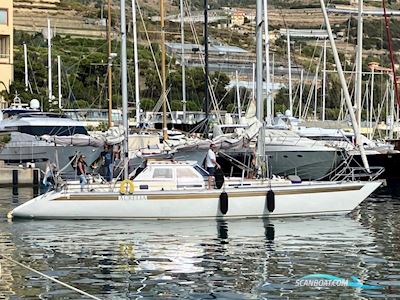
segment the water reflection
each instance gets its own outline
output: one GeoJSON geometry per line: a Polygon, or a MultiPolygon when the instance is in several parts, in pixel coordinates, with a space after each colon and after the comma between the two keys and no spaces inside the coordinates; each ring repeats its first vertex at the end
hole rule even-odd
{"type": "Polygon", "coordinates": [[[266,218],[265,217],[263,224],[264,224],[265,232],[265,237],[267,242],[272,242],[275,238],[275,230],[274,226],[271,222],[270,219],[266,218]]]}
{"type": "MultiPolygon", "coordinates": [[[[138,293],[142,296],[154,296],[160,293],[188,296],[197,290],[204,296],[205,291],[212,292],[214,296],[229,294],[234,291],[242,296],[275,292],[280,294],[283,288],[288,294],[293,287],[293,279],[312,272],[320,272],[321,268],[327,268],[326,272],[337,272],[337,264],[345,264],[347,270],[359,269],[363,259],[359,254],[359,248],[368,247],[374,242],[367,229],[351,218],[334,217],[326,219],[306,219],[268,220],[196,221],[172,221],[144,222],[130,221],[80,222],[60,221],[34,221],[18,222],[9,226],[16,249],[15,256],[21,261],[35,265],[41,270],[52,269],[61,278],[97,295],[115,297],[122,297],[121,290],[138,293]],[[332,271],[326,258],[333,255],[332,271]]],[[[49,296],[60,288],[36,277],[35,281],[42,281],[47,284],[48,291],[41,291],[49,296]]]]}
{"type": "MultiPolygon", "coordinates": [[[[400,222],[397,217],[399,204],[390,200],[377,199],[368,202],[350,217],[341,217],[233,220],[175,221],[27,221],[10,223],[0,222],[0,249],[19,260],[103,299],[152,298],[237,298],[302,299],[319,297],[325,299],[343,298],[360,299],[376,297],[400,297],[399,229],[400,222]],[[377,291],[360,290],[349,288],[321,288],[299,287],[295,285],[296,279],[311,273],[325,273],[347,278],[354,275],[371,284],[385,285],[385,289],[377,291]]],[[[55,299],[77,299],[78,295],[61,287],[13,266],[7,266],[7,279],[0,283],[0,290],[8,288],[17,298],[28,299],[46,298],[55,299]]]]}
{"type": "Polygon", "coordinates": [[[217,225],[218,239],[220,239],[221,243],[229,243],[226,241],[228,238],[228,225],[227,221],[223,220],[218,220],[216,221],[217,225]]]}

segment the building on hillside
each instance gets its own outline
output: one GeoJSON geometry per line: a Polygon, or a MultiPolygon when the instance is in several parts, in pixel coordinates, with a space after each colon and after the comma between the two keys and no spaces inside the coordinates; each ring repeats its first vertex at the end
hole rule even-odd
{"type": "Polygon", "coordinates": [[[245,22],[245,13],[242,11],[236,11],[232,13],[231,18],[231,24],[234,25],[240,26],[244,24],[245,22]]]}
{"type": "MultiPolygon", "coordinates": [[[[237,70],[239,74],[239,80],[252,80],[253,74],[253,66],[255,66],[256,60],[255,54],[237,46],[211,44],[209,47],[209,70],[212,72],[224,72],[231,80],[235,80],[236,72],[237,70]]],[[[204,64],[203,58],[204,56],[204,46],[196,44],[184,44],[184,58],[186,68],[194,68],[192,67],[202,68],[204,64]]],[[[167,53],[170,57],[174,57],[177,64],[181,64],[181,43],[166,43],[166,49],[167,53]]],[[[284,61],[283,63],[275,61],[274,73],[276,78],[279,78],[288,74],[288,69],[284,61]]],[[[300,76],[302,66],[292,63],[292,72],[293,78],[300,76]]],[[[314,74],[309,77],[313,79],[314,74]]]]}
{"type": "Polygon", "coordinates": [[[249,10],[245,10],[245,16],[247,20],[251,23],[255,23],[256,19],[256,12],[257,11],[253,10],[247,9],[249,10]]]}
{"type": "MultiPolygon", "coordinates": [[[[350,0],[349,3],[351,5],[358,5],[358,0],[350,0]]],[[[367,2],[377,2],[381,3],[383,1],[381,0],[370,0],[367,2]]],[[[397,0],[392,1],[395,2],[397,2],[397,0]]]]}
{"type": "Polygon", "coordinates": [[[9,90],[10,85],[13,80],[13,0],[1,0],[0,3],[0,91],[9,90]]]}
{"type": "MultiPolygon", "coordinates": [[[[220,71],[226,73],[229,77],[234,77],[237,70],[242,73],[247,73],[250,77],[252,73],[252,66],[255,59],[255,55],[242,48],[234,46],[226,45],[210,44],[209,49],[209,67],[210,71],[220,71]]],[[[204,46],[196,44],[184,44],[184,59],[186,67],[203,67],[204,46]]],[[[175,58],[178,65],[181,61],[181,57],[182,53],[181,48],[182,47],[180,43],[166,43],[166,50],[168,55],[175,58]]]]}

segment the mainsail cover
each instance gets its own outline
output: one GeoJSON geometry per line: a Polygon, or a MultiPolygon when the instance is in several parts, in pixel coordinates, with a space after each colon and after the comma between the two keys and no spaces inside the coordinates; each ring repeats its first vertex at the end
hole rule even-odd
{"type": "Polygon", "coordinates": [[[77,134],[69,136],[44,135],[39,138],[48,142],[52,142],[58,145],[63,145],[86,146],[103,147],[104,144],[113,145],[118,144],[122,142],[124,138],[124,129],[120,127],[115,128],[111,128],[105,132],[94,132],[90,135],[77,134]]]}
{"type": "Polygon", "coordinates": [[[57,145],[67,145],[80,146],[84,146],[103,147],[104,143],[104,141],[100,139],[92,137],[92,136],[80,134],[74,134],[76,135],[66,136],[42,135],[40,138],[48,142],[51,142],[56,144],[57,145]]]}

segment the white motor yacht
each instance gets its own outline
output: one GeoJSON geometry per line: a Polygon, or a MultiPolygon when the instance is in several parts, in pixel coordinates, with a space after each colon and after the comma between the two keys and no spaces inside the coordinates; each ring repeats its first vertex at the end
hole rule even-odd
{"type": "Polygon", "coordinates": [[[21,112],[6,119],[0,120],[0,134],[6,135],[10,135],[10,141],[3,146],[0,150],[0,159],[9,164],[19,164],[34,163],[38,167],[45,170],[46,160],[56,163],[60,169],[66,166],[65,173],[73,173],[71,161],[77,153],[85,155],[88,166],[98,158],[103,148],[103,141],[92,137],[88,133],[86,129],[80,121],[75,121],[63,115],[52,113],[47,113],[39,112],[21,112]]]}

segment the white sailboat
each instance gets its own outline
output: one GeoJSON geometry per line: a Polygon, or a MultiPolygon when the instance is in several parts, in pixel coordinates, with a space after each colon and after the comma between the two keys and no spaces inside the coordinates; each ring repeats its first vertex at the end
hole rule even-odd
{"type": "Polygon", "coordinates": [[[125,181],[121,183],[119,191],[101,192],[77,192],[65,190],[49,192],[31,200],[14,209],[8,216],[11,218],[58,219],[170,219],[278,217],[337,214],[344,214],[353,210],[381,184],[380,182],[299,182],[281,179],[243,181],[239,180],[227,180],[221,189],[206,189],[205,180],[207,173],[198,166],[187,162],[165,161],[150,161],[145,169],[131,181],[125,181]]]}
{"type": "MultiPolygon", "coordinates": [[[[86,192],[62,190],[49,192],[33,199],[19,206],[9,213],[9,218],[62,219],[166,219],[223,218],[280,217],[337,214],[343,214],[351,211],[380,186],[381,182],[365,182],[353,181],[331,182],[303,182],[279,179],[241,180],[228,180],[222,184],[218,184],[219,189],[206,189],[205,180],[208,174],[198,165],[188,162],[164,161],[149,161],[146,167],[133,180],[125,180],[121,182],[117,191],[113,190],[105,192],[95,191],[86,192]]],[[[126,81],[123,76],[122,84],[123,108],[127,112],[127,104],[126,81]]],[[[121,29],[125,24],[125,4],[121,0],[121,29]]],[[[126,56],[124,51],[121,56],[123,74],[126,73],[126,56]]],[[[128,172],[126,167],[124,178],[128,178],[128,172]]],[[[123,33],[122,38],[127,38],[123,33]]],[[[128,147],[123,147],[126,152],[128,147]]]]}

